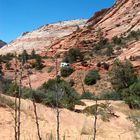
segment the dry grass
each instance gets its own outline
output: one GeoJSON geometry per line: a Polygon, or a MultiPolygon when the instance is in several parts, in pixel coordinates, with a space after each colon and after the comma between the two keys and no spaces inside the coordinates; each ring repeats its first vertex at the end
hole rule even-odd
{"type": "Polygon", "coordinates": [[[0,107],[9,107],[13,109],[14,109],[14,103],[12,99],[11,101],[11,99],[4,96],[0,94],[0,107]]]}

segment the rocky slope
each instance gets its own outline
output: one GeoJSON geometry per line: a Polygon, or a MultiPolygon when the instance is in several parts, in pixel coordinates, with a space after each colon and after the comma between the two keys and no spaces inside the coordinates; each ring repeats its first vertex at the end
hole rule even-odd
{"type": "MultiPolygon", "coordinates": [[[[84,46],[82,46],[82,41],[86,41],[94,43],[99,40],[98,35],[99,29],[103,34],[103,36],[110,39],[115,36],[124,36],[134,30],[135,31],[139,29],[140,29],[140,1],[138,0],[117,0],[117,2],[111,8],[102,10],[99,12],[95,13],[95,14],[92,18],[88,20],[86,25],[85,28],[82,29],[70,35],[64,39],[53,45],[51,46],[52,50],[55,49],[59,48],[58,51],[64,49],[68,49],[71,47],[80,47],[84,50],[89,49],[84,46]]],[[[138,42],[135,43],[139,46],[140,46],[140,43],[138,42]]],[[[140,54],[140,50],[138,50],[139,52],[140,54]]]]}
{"type": "MultiPolygon", "coordinates": [[[[57,53],[62,53],[62,54],[66,51],[71,47],[80,47],[84,50],[88,50],[89,48],[84,47],[81,42],[84,41],[90,41],[94,43],[98,40],[97,35],[99,30],[102,31],[104,36],[110,39],[114,36],[126,35],[130,32],[134,30],[136,30],[140,28],[140,1],[138,0],[117,0],[115,4],[110,8],[108,9],[104,9],[98,12],[91,18],[87,21],[88,20],[80,20],[66,21],[58,23],[43,26],[38,29],[31,32],[29,32],[23,33],[23,35],[1,49],[0,50],[0,54],[4,54],[8,52],[13,52],[15,51],[20,52],[24,49],[25,49],[30,52],[33,48],[36,50],[40,53],[47,51],[47,54],[50,56],[54,55],[57,51],[57,53]]],[[[137,46],[140,46],[139,42],[136,42],[137,46]]],[[[132,44],[131,47],[133,47],[132,44]]]]}
{"type": "MultiPolygon", "coordinates": [[[[118,0],[112,7],[108,9],[104,9],[96,13],[93,17],[88,20],[80,20],[66,21],[58,23],[43,26],[31,32],[25,32],[22,36],[18,38],[14,41],[0,49],[0,54],[4,54],[9,52],[13,52],[17,51],[19,53],[24,49],[30,52],[33,48],[43,55],[46,54],[52,58],[55,54],[63,54],[59,56],[63,56],[65,51],[66,51],[72,47],[77,47],[84,51],[89,50],[94,48],[93,44],[98,41],[98,31],[100,30],[104,36],[110,39],[114,36],[126,35],[133,30],[140,29],[140,0],[118,0]],[[86,41],[86,46],[82,44],[86,41]]],[[[95,68],[97,62],[106,61],[111,64],[112,64],[115,58],[117,57],[122,60],[126,58],[130,59],[130,56],[138,57],[140,53],[140,41],[136,40],[132,42],[127,44],[125,48],[121,48],[120,54],[109,60],[103,57],[99,56],[98,59],[94,58],[87,61],[88,65],[87,67],[83,67],[79,62],[73,65],[75,72],[67,79],[74,79],[75,81],[76,89],[82,94],[82,90],[81,85],[79,80],[79,73],[82,73],[82,76],[86,74],[88,70],[95,68]]],[[[46,68],[44,68],[42,73],[35,72],[31,78],[34,88],[38,88],[42,84],[50,78],[53,78],[55,75],[55,69],[50,73],[47,72],[49,68],[55,66],[53,60],[48,59],[44,60],[46,68]],[[37,79],[40,78],[40,81],[37,79]]],[[[105,90],[104,87],[111,88],[110,84],[104,83],[105,86],[99,87],[94,90],[93,87],[86,87],[89,91],[100,91],[100,89],[105,90]]],[[[140,61],[138,60],[132,62],[140,74],[140,61]]],[[[62,60],[62,57],[59,58],[59,64],[62,60]]],[[[25,79],[24,83],[26,86],[27,79],[25,79]]],[[[103,80],[107,81],[106,78],[103,80]]],[[[99,85],[102,85],[100,82],[99,85]]]]}
{"type": "Polygon", "coordinates": [[[1,40],[0,41],[0,48],[7,44],[7,43],[1,40]]]}
{"type": "Polygon", "coordinates": [[[87,20],[73,20],[71,21],[65,21],[57,23],[46,25],[43,26],[39,28],[38,29],[31,32],[26,32],[22,34],[22,35],[15,40],[13,41],[9,44],[5,46],[1,49],[0,50],[0,54],[4,54],[9,52],[12,53],[16,51],[18,53],[22,52],[23,49],[25,49],[29,52],[33,49],[38,50],[36,51],[41,52],[47,49],[49,45],[51,45],[54,41],[59,40],[59,39],[69,35],[80,28],[81,28],[85,25],[86,21],[87,20]]]}

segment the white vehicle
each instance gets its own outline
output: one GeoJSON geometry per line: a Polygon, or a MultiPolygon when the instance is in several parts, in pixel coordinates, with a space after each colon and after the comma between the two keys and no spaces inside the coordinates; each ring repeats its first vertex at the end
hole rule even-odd
{"type": "Polygon", "coordinates": [[[63,62],[62,61],[60,65],[61,69],[63,67],[69,67],[69,63],[63,62]]]}

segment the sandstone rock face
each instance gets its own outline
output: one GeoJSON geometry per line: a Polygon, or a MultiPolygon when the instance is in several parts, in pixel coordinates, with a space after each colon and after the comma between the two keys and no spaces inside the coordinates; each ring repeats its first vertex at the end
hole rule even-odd
{"type": "Polygon", "coordinates": [[[38,29],[31,32],[27,32],[23,33],[20,37],[13,41],[9,44],[5,46],[1,49],[0,50],[0,54],[4,54],[10,52],[10,53],[14,53],[15,51],[18,53],[22,52],[23,49],[25,49],[29,52],[33,49],[37,50],[38,52],[48,49],[46,48],[54,42],[54,41],[58,40],[63,37],[72,34],[72,33],[80,28],[83,28],[87,20],[73,20],[71,21],[65,21],[57,23],[46,25],[43,26],[39,28],[38,29]]]}
{"type": "Polygon", "coordinates": [[[104,9],[99,12],[95,13],[95,14],[92,18],[88,20],[84,28],[79,31],[75,32],[72,34],[68,36],[63,38],[62,40],[57,42],[51,46],[51,53],[52,51],[52,50],[56,50],[61,53],[62,52],[65,50],[69,49],[71,47],[79,47],[82,49],[89,49],[85,47],[83,47],[80,43],[83,41],[89,41],[89,40],[93,42],[98,40],[97,35],[99,30],[103,32],[103,35],[107,38],[111,39],[114,36],[118,36],[122,35],[124,36],[131,32],[131,31],[140,29],[140,1],[138,0],[117,0],[117,1],[112,7],[108,9],[104,9]]]}
{"type": "MultiPolygon", "coordinates": [[[[0,49],[0,54],[4,54],[10,52],[15,52],[20,53],[24,49],[25,49],[29,52],[33,49],[37,50],[39,54],[40,53],[47,52],[48,57],[49,56],[54,56],[55,52],[63,55],[65,51],[72,47],[77,47],[81,48],[82,51],[88,50],[90,48],[82,46],[82,41],[90,41],[95,42],[97,39],[98,41],[97,36],[99,29],[103,32],[104,36],[110,39],[114,36],[126,35],[133,30],[138,30],[140,27],[140,1],[138,0],[117,0],[115,4],[110,8],[108,9],[104,9],[98,12],[91,18],[87,21],[88,20],[80,20],[66,21],[48,25],[45,25],[31,32],[25,32],[22,36],[18,38],[14,41],[0,49]]],[[[127,47],[132,49],[134,47],[134,51],[136,47],[137,45],[137,51],[135,51],[131,52],[133,53],[128,53],[124,55],[125,51],[121,56],[121,60],[123,55],[124,56],[128,58],[131,56],[128,54],[134,55],[139,53],[139,42],[135,42],[134,45],[127,45],[129,46],[127,47]]]]}
{"type": "Polygon", "coordinates": [[[133,30],[136,30],[140,28],[140,1],[138,0],[118,0],[112,8],[106,12],[105,16],[95,25],[95,27],[99,27],[105,32],[106,32],[107,37],[111,37],[117,35],[124,35],[133,30]]]}
{"type": "Polygon", "coordinates": [[[7,44],[7,43],[1,40],[0,41],[0,48],[7,44]]]}

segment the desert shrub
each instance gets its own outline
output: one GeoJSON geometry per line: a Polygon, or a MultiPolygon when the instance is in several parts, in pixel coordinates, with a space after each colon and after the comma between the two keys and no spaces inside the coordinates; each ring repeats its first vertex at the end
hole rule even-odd
{"type": "Polygon", "coordinates": [[[128,88],[123,90],[123,92],[121,93],[124,99],[131,109],[140,109],[140,80],[139,80],[133,84],[128,88]]]}
{"type": "Polygon", "coordinates": [[[122,38],[120,37],[114,36],[112,39],[113,43],[117,45],[121,45],[122,43],[122,38]]]}
{"type": "Polygon", "coordinates": [[[136,30],[138,31],[132,31],[128,34],[127,38],[129,39],[133,39],[133,38],[137,40],[139,39],[140,35],[140,30],[136,30]]]}
{"type": "Polygon", "coordinates": [[[11,82],[8,86],[8,87],[5,92],[7,94],[12,96],[16,96],[17,95],[13,95],[18,93],[15,91],[18,91],[18,87],[19,88],[17,84],[11,82]]]}
{"type": "MultiPolygon", "coordinates": [[[[86,107],[83,111],[83,113],[85,113],[89,115],[91,115],[95,114],[96,110],[96,105],[95,105],[90,106],[86,107]]],[[[97,105],[98,107],[99,105],[100,104],[97,105]]]]}
{"type": "Polygon", "coordinates": [[[97,99],[97,98],[98,97],[93,94],[89,92],[85,92],[81,95],[81,99],[88,99],[92,100],[97,99]]]}
{"type": "Polygon", "coordinates": [[[99,42],[96,44],[95,45],[95,49],[94,47],[95,52],[96,52],[106,47],[107,44],[108,46],[108,42],[109,43],[107,38],[101,38],[99,42]]]}
{"type": "Polygon", "coordinates": [[[30,89],[31,88],[23,87],[22,88],[22,98],[27,99],[32,99],[32,95],[36,92],[35,91],[30,89]]]}
{"type": "Polygon", "coordinates": [[[107,49],[105,53],[108,57],[109,56],[113,55],[113,49],[112,45],[109,44],[107,47],[107,49]]]}
{"type": "MultiPolygon", "coordinates": [[[[58,101],[58,105],[58,106],[62,108],[66,108],[72,110],[74,110],[75,104],[84,105],[84,103],[80,101],[80,99],[79,95],[68,83],[61,79],[57,78],[58,79],[51,79],[46,83],[44,83],[41,87],[36,90],[32,90],[28,88],[24,87],[22,87],[22,95],[21,97],[25,99],[31,99],[32,101],[32,96],[34,97],[35,101],[35,102],[40,103],[47,105],[51,107],[56,107],[56,101],[58,101]],[[57,94],[58,96],[58,100],[56,98],[57,94]]],[[[7,80],[1,82],[1,79],[0,82],[0,91],[2,90],[3,93],[14,97],[18,95],[18,90],[19,86],[13,83],[10,82],[12,81],[5,81],[7,80]]]]}
{"type": "Polygon", "coordinates": [[[92,71],[89,71],[87,75],[85,76],[84,83],[87,85],[91,85],[96,84],[97,80],[100,80],[100,76],[98,72],[99,71],[94,70],[90,70],[92,71]]]}
{"type": "Polygon", "coordinates": [[[107,70],[109,69],[109,64],[105,63],[102,64],[104,69],[107,70]]]}
{"type": "Polygon", "coordinates": [[[2,78],[4,77],[0,77],[0,92],[5,93],[6,93],[10,86],[11,82],[11,80],[7,79],[2,78]]]}
{"type": "Polygon", "coordinates": [[[73,63],[79,60],[82,61],[83,59],[83,54],[81,53],[79,48],[73,48],[69,49],[68,53],[67,51],[63,60],[63,61],[69,63],[73,63]]]}
{"type": "Polygon", "coordinates": [[[21,53],[18,57],[18,59],[24,64],[28,61],[29,57],[29,55],[26,50],[23,50],[22,55],[21,53]]]}
{"type": "Polygon", "coordinates": [[[137,78],[132,65],[130,62],[130,61],[127,60],[123,63],[118,60],[115,60],[113,64],[112,69],[110,73],[111,82],[115,90],[117,91],[127,88],[136,81],[137,81],[137,78]]]}
{"type": "Polygon", "coordinates": [[[75,105],[79,100],[79,95],[77,93],[68,83],[61,79],[57,80],[59,79],[51,79],[46,83],[45,83],[40,87],[36,93],[36,98],[38,99],[45,104],[52,107],[52,106],[55,107],[56,105],[56,95],[58,95],[58,101],[57,99],[60,108],[61,107],[62,107],[73,110],[75,105]],[[41,95],[41,97],[37,97],[39,96],[41,95]]]}
{"type": "Polygon", "coordinates": [[[35,59],[36,57],[36,51],[33,49],[30,56],[31,59],[35,59]]]}
{"type": "Polygon", "coordinates": [[[97,112],[96,109],[96,104],[91,106],[86,107],[83,111],[83,113],[85,113],[89,115],[95,115],[96,114],[101,116],[102,121],[109,121],[111,117],[119,117],[116,115],[115,114],[113,110],[113,106],[112,108],[111,104],[107,101],[104,103],[97,104],[97,112]]]}
{"type": "MultiPolygon", "coordinates": [[[[45,89],[41,88],[42,89],[37,89],[37,90],[32,92],[34,92],[33,95],[34,93],[34,98],[37,103],[41,103],[46,104],[45,99],[46,101],[46,97],[48,100],[49,96],[48,98],[47,95],[45,94],[47,94],[45,89]]],[[[50,102],[49,100],[48,102],[50,102]]]]}
{"type": "Polygon", "coordinates": [[[2,62],[6,63],[6,62],[11,60],[15,57],[14,54],[10,53],[5,54],[7,55],[0,55],[0,62],[2,62]]]}
{"type": "Polygon", "coordinates": [[[43,64],[42,57],[40,55],[36,55],[35,59],[35,63],[31,64],[33,65],[31,66],[37,70],[41,70],[44,66],[43,64]]]}
{"type": "Polygon", "coordinates": [[[115,92],[111,91],[113,92],[108,92],[103,94],[100,96],[100,100],[122,100],[122,95],[121,97],[120,93],[113,91],[115,92]]]}
{"type": "Polygon", "coordinates": [[[113,67],[111,73],[111,81],[115,90],[120,93],[123,100],[128,104],[131,109],[140,109],[140,80],[137,78],[132,66],[132,64],[127,60],[123,63],[122,64],[119,60],[115,60],[117,61],[113,64],[113,67]]]}
{"type": "Polygon", "coordinates": [[[73,68],[69,67],[62,67],[61,70],[61,76],[63,77],[67,77],[71,75],[74,71],[73,68]]]}

